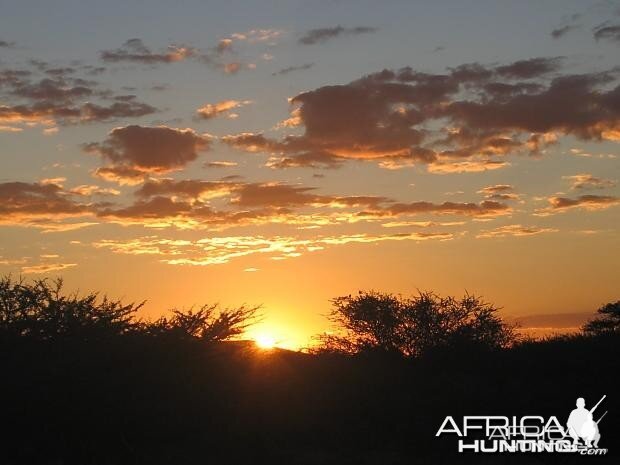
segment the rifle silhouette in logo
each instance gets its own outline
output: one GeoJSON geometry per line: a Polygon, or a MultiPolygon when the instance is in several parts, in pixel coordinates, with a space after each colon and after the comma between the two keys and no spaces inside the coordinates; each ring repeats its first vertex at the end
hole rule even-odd
{"type": "Polygon", "coordinates": [[[579,438],[583,440],[588,448],[593,447],[598,448],[598,443],[600,439],[600,434],[598,424],[608,412],[606,412],[596,421],[593,420],[593,414],[596,409],[606,397],[605,394],[592,409],[588,410],[585,407],[585,400],[579,397],[576,402],[577,408],[572,411],[567,421],[568,433],[573,439],[573,444],[576,445],[579,443],[579,438]]]}

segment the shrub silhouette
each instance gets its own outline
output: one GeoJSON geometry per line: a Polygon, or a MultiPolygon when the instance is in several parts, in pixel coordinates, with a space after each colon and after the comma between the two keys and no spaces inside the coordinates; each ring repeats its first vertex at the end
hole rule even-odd
{"type": "Polygon", "coordinates": [[[167,334],[183,339],[197,339],[204,342],[221,342],[242,334],[251,325],[257,322],[257,313],[260,307],[250,307],[242,306],[237,309],[227,309],[218,311],[218,304],[201,306],[197,311],[190,309],[186,311],[176,309],[172,310],[172,317],[162,317],[154,322],[147,325],[147,330],[152,334],[158,335],[167,334]]]}
{"type": "Polygon", "coordinates": [[[81,297],[76,293],[65,295],[63,291],[63,282],[61,278],[51,282],[47,280],[36,280],[29,284],[21,280],[15,281],[9,275],[0,279],[0,333],[6,337],[25,337],[36,340],[81,339],[86,341],[132,334],[157,337],[166,336],[177,339],[188,339],[204,342],[214,342],[223,341],[242,334],[247,327],[257,321],[257,314],[259,307],[242,307],[235,309],[219,309],[218,305],[204,305],[196,311],[172,309],[172,317],[163,317],[153,322],[140,321],[136,315],[145,302],[125,304],[117,300],[112,300],[93,292],[81,297]]]}
{"type": "Polygon", "coordinates": [[[498,309],[474,296],[467,294],[461,299],[450,297],[440,297],[431,292],[422,292],[411,298],[371,291],[361,292],[356,296],[339,297],[332,300],[333,307],[329,317],[341,334],[326,334],[318,337],[320,345],[316,350],[320,352],[333,352],[354,353],[372,350],[400,354],[411,357],[420,356],[432,350],[450,348],[466,345],[490,349],[506,348],[517,340],[514,327],[504,322],[496,313],[498,309]]]}
{"type": "Polygon", "coordinates": [[[123,304],[119,301],[110,300],[106,297],[99,299],[98,293],[91,293],[81,297],[76,293],[68,295],[62,294],[63,280],[59,279],[55,281],[37,280],[29,284],[22,280],[14,281],[9,275],[0,279],[0,331],[8,336],[25,336],[29,338],[41,340],[50,340],[69,337],[79,337],[88,339],[121,335],[138,329],[139,325],[133,317],[142,304],[123,304]]]}
{"type": "Polygon", "coordinates": [[[615,302],[611,302],[601,307],[597,311],[597,316],[585,324],[582,329],[584,333],[596,336],[601,335],[620,334],[620,301],[615,302]]]}

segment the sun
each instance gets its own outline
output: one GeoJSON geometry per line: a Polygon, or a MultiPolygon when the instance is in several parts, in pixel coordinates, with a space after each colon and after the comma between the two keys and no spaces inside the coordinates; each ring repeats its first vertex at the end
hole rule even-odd
{"type": "Polygon", "coordinates": [[[270,335],[266,334],[260,334],[255,337],[255,342],[256,344],[259,348],[267,350],[272,349],[276,346],[276,341],[274,337],[270,335]]]}

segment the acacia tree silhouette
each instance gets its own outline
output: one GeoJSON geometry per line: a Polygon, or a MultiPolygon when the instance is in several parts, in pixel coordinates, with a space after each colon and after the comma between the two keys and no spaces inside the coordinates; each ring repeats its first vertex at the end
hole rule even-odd
{"type": "Polygon", "coordinates": [[[138,311],[146,302],[125,304],[118,300],[111,300],[94,292],[81,296],[77,293],[63,294],[63,279],[52,281],[43,279],[27,283],[23,280],[13,280],[11,276],[6,276],[0,279],[0,336],[11,337],[25,337],[37,340],[79,339],[87,341],[133,334],[157,337],[168,336],[173,338],[211,342],[223,341],[242,334],[247,327],[257,322],[259,306],[253,307],[242,306],[235,309],[219,309],[218,304],[201,306],[197,311],[172,309],[172,317],[163,317],[153,322],[140,320],[137,316],[138,311]]]}
{"type": "Polygon", "coordinates": [[[597,316],[593,319],[589,321],[583,326],[582,331],[587,334],[595,336],[604,335],[616,334],[620,333],[620,301],[608,303],[597,310],[597,316]]]}
{"type": "Polygon", "coordinates": [[[496,313],[498,309],[475,296],[467,294],[461,299],[450,297],[441,297],[431,292],[421,292],[416,296],[410,298],[372,291],[368,292],[361,292],[356,296],[343,296],[332,300],[333,307],[329,318],[336,326],[336,333],[317,336],[320,343],[314,352],[332,352],[357,353],[370,350],[396,353],[409,357],[420,356],[433,349],[469,345],[492,349],[508,347],[516,342],[517,336],[512,325],[505,323],[496,313]]]}

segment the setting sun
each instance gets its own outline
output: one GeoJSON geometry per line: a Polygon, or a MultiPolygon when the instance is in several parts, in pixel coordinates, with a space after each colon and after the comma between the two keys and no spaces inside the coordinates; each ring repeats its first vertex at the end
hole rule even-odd
{"type": "Polygon", "coordinates": [[[270,335],[266,334],[262,334],[257,336],[254,339],[257,346],[262,349],[266,349],[266,350],[274,348],[276,345],[276,341],[274,337],[270,335]]]}

